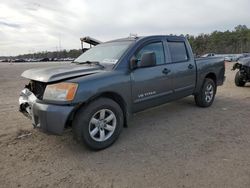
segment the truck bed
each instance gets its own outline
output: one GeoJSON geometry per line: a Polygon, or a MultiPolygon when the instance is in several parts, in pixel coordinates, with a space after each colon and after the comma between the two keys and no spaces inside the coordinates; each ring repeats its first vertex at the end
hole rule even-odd
{"type": "Polygon", "coordinates": [[[217,86],[222,85],[224,81],[225,77],[224,78],[225,71],[225,67],[224,58],[222,57],[205,57],[203,58],[196,58],[195,60],[197,67],[197,84],[196,88],[200,88],[202,84],[201,81],[204,80],[205,76],[210,73],[210,72],[214,74],[217,86]]]}

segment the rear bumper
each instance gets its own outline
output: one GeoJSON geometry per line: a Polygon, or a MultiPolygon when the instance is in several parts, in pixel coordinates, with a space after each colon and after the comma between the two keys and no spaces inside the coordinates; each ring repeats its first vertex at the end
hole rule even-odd
{"type": "Polygon", "coordinates": [[[50,133],[57,134],[59,135],[63,133],[65,126],[70,115],[74,108],[74,106],[57,105],[38,103],[35,97],[32,92],[31,93],[28,89],[24,89],[21,93],[19,100],[20,106],[19,111],[25,115],[25,116],[30,118],[34,127],[50,133]]]}

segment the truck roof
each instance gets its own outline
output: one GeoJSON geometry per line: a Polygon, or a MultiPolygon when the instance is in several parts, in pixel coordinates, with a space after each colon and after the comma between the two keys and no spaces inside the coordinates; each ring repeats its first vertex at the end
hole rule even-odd
{"type": "Polygon", "coordinates": [[[182,41],[186,39],[185,38],[184,36],[168,35],[153,35],[149,36],[141,36],[129,37],[117,39],[108,41],[106,42],[115,42],[130,41],[138,41],[143,39],[158,38],[167,37],[169,41],[170,40],[176,40],[174,41],[178,40],[182,41]]]}

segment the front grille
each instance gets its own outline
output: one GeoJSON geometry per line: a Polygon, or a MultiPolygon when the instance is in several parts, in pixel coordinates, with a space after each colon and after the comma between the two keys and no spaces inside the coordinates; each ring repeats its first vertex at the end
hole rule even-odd
{"type": "Polygon", "coordinates": [[[36,81],[30,81],[28,85],[26,85],[26,89],[27,88],[40,100],[42,100],[44,92],[46,87],[46,83],[44,83],[36,81]]]}

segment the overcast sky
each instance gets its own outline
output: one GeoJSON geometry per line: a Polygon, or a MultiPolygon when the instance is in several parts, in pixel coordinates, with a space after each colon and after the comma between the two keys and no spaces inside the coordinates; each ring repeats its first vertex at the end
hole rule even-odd
{"type": "Polygon", "coordinates": [[[250,0],[119,0],[38,0],[1,0],[0,5],[0,56],[5,55],[14,55],[42,51],[46,50],[50,51],[54,51],[58,49],[65,49],[80,48],[80,42],[79,38],[82,36],[91,36],[103,41],[130,36],[129,33],[136,33],[140,35],[165,34],[190,34],[209,33],[215,30],[232,30],[237,24],[244,24],[250,27],[250,0]]]}

